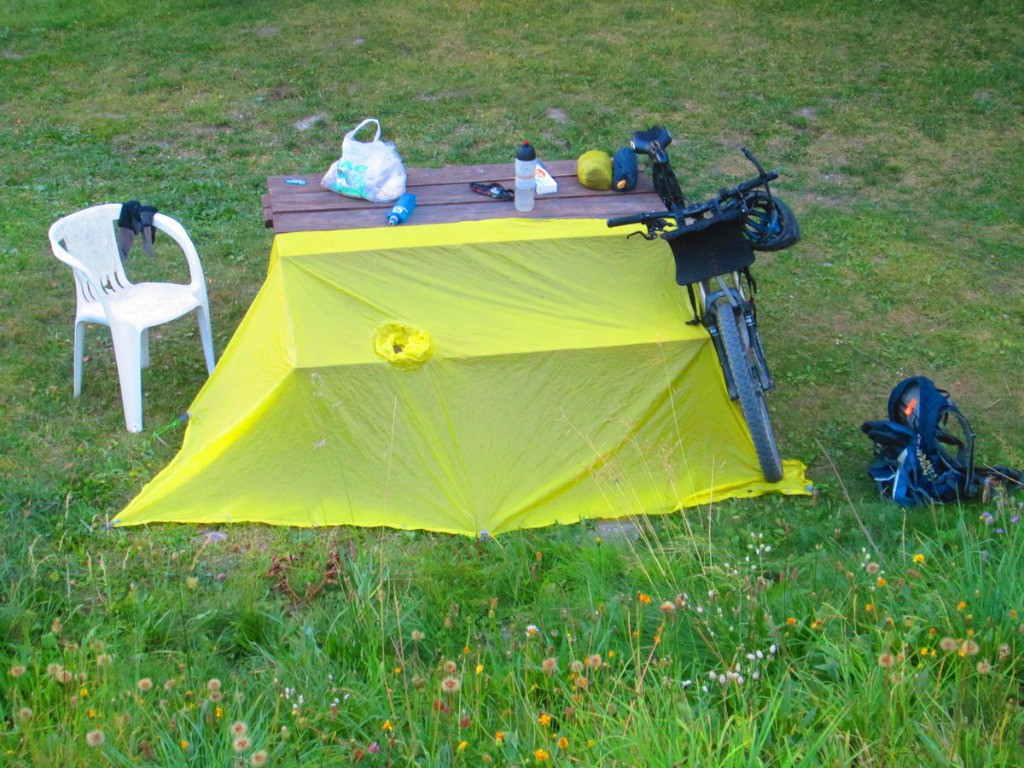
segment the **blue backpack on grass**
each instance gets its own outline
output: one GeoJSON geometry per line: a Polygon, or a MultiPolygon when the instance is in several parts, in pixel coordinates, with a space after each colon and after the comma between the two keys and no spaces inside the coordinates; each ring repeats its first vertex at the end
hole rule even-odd
{"type": "Polygon", "coordinates": [[[882,494],[890,497],[900,506],[965,501],[974,497],[997,481],[1018,489],[1024,481],[1024,474],[1007,467],[974,466],[974,433],[969,423],[946,391],[939,389],[928,377],[912,377],[901,382],[892,390],[888,405],[888,420],[864,422],[861,429],[875,444],[875,458],[868,471],[882,494]]]}

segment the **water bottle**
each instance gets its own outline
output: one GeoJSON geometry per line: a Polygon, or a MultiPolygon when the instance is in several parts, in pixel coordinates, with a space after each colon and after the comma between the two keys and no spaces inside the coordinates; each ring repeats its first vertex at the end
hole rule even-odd
{"type": "Polygon", "coordinates": [[[406,221],[415,207],[416,203],[416,198],[415,194],[409,193],[404,193],[398,200],[389,213],[387,221],[389,226],[394,226],[402,223],[406,221]]]}
{"type": "Polygon", "coordinates": [[[536,153],[529,141],[524,141],[516,151],[515,160],[515,206],[517,211],[527,212],[533,210],[536,185],[536,153]]]}

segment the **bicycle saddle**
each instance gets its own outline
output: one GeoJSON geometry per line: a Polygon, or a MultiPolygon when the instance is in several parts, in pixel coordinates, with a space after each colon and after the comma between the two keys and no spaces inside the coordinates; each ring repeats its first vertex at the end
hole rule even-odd
{"type": "Polygon", "coordinates": [[[672,138],[670,132],[664,126],[655,126],[643,131],[638,131],[634,133],[631,141],[631,146],[635,152],[650,155],[653,153],[661,153],[671,144],[672,138]]]}

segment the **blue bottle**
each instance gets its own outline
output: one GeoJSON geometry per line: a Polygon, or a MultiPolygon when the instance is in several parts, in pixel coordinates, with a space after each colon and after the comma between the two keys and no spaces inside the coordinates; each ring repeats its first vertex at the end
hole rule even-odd
{"type": "Polygon", "coordinates": [[[387,221],[389,226],[394,226],[402,223],[406,221],[414,209],[416,204],[416,198],[415,194],[409,193],[404,193],[398,200],[389,213],[387,221]]]}

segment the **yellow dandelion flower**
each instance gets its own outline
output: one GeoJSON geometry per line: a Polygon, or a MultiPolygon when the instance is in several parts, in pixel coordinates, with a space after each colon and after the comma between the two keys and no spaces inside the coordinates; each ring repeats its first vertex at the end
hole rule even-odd
{"type": "Polygon", "coordinates": [[[916,564],[922,564],[926,561],[925,555],[918,553],[912,557],[912,561],[916,564]]]}
{"type": "Polygon", "coordinates": [[[864,610],[867,612],[873,612],[874,608],[873,604],[869,603],[867,605],[866,603],[864,610]]]}
{"type": "Polygon", "coordinates": [[[183,739],[179,743],[179,745],[183,750],[187,750],[189,746],[189,742],[188,741],[183,739]]]}
{"type": "Polygon", "coordinates": [[[652,600],[649,594],[643,593],[638,593],[638,600],[643,604],[650,604],[652,600]]]}
{"type": "Polygon", "coordinates": [[[546,750],[542,749],[538,749],[533,752],[534,759],[540,762],[546,761],[550,758],[550,754],[546,750]]]}
{"type": "Polygon", "coordinates": [[[888,583],[884,577],[878,577],[876,581],[877,585],[880,586],[884,586],[888,583]]]}
{"type": "Polygon", "coordinates": [[[497,731],[495,734],[495,741],[497,745],[501,745],[505,739],[505,734],[501,731],[497,731]]]}
{"type": "Polygon", "coordinates": [[[484,665],[482,664],[477,664],[475,668],[475,671],[478,675],[482,673],[484,669],[484,665]]]}
{"type": "Polygon", "coordinates": [[[458,744],[457,749],[458,752],[465,750],[468,745],[468,741],[463,740],[458,744]]]}
{"type": "Polygon", "coordinates": [[[557,745],[559,749],[564,750],[569,747],[569,741],[565,736],[558,738],[557,745]]]}
{"type": "Polygon", "coordinates": [[[957,609],[958,611],[962,611],[967,607],[967,603],[964,601],[960,601],[957,605],[957,609]]]}
{"type": "Polygon", "coordinates": [[[382,726],[382,729],[387,732],[393,732],[393,725],[390,720],[385,720],[382,726]]]}
{"type": "Polygon", "coordinates": [[[786,624],[789,626],[794,626],[797,624],[797,620],[793,617],[788,617],[786,620],[786,624]]]}
{"type": "Polygon", "coordinates": [[[551,715],[547,713],[541,713],[538,718],[538,723],[543,726],[549,726],[551,722],[551,715]]]}

